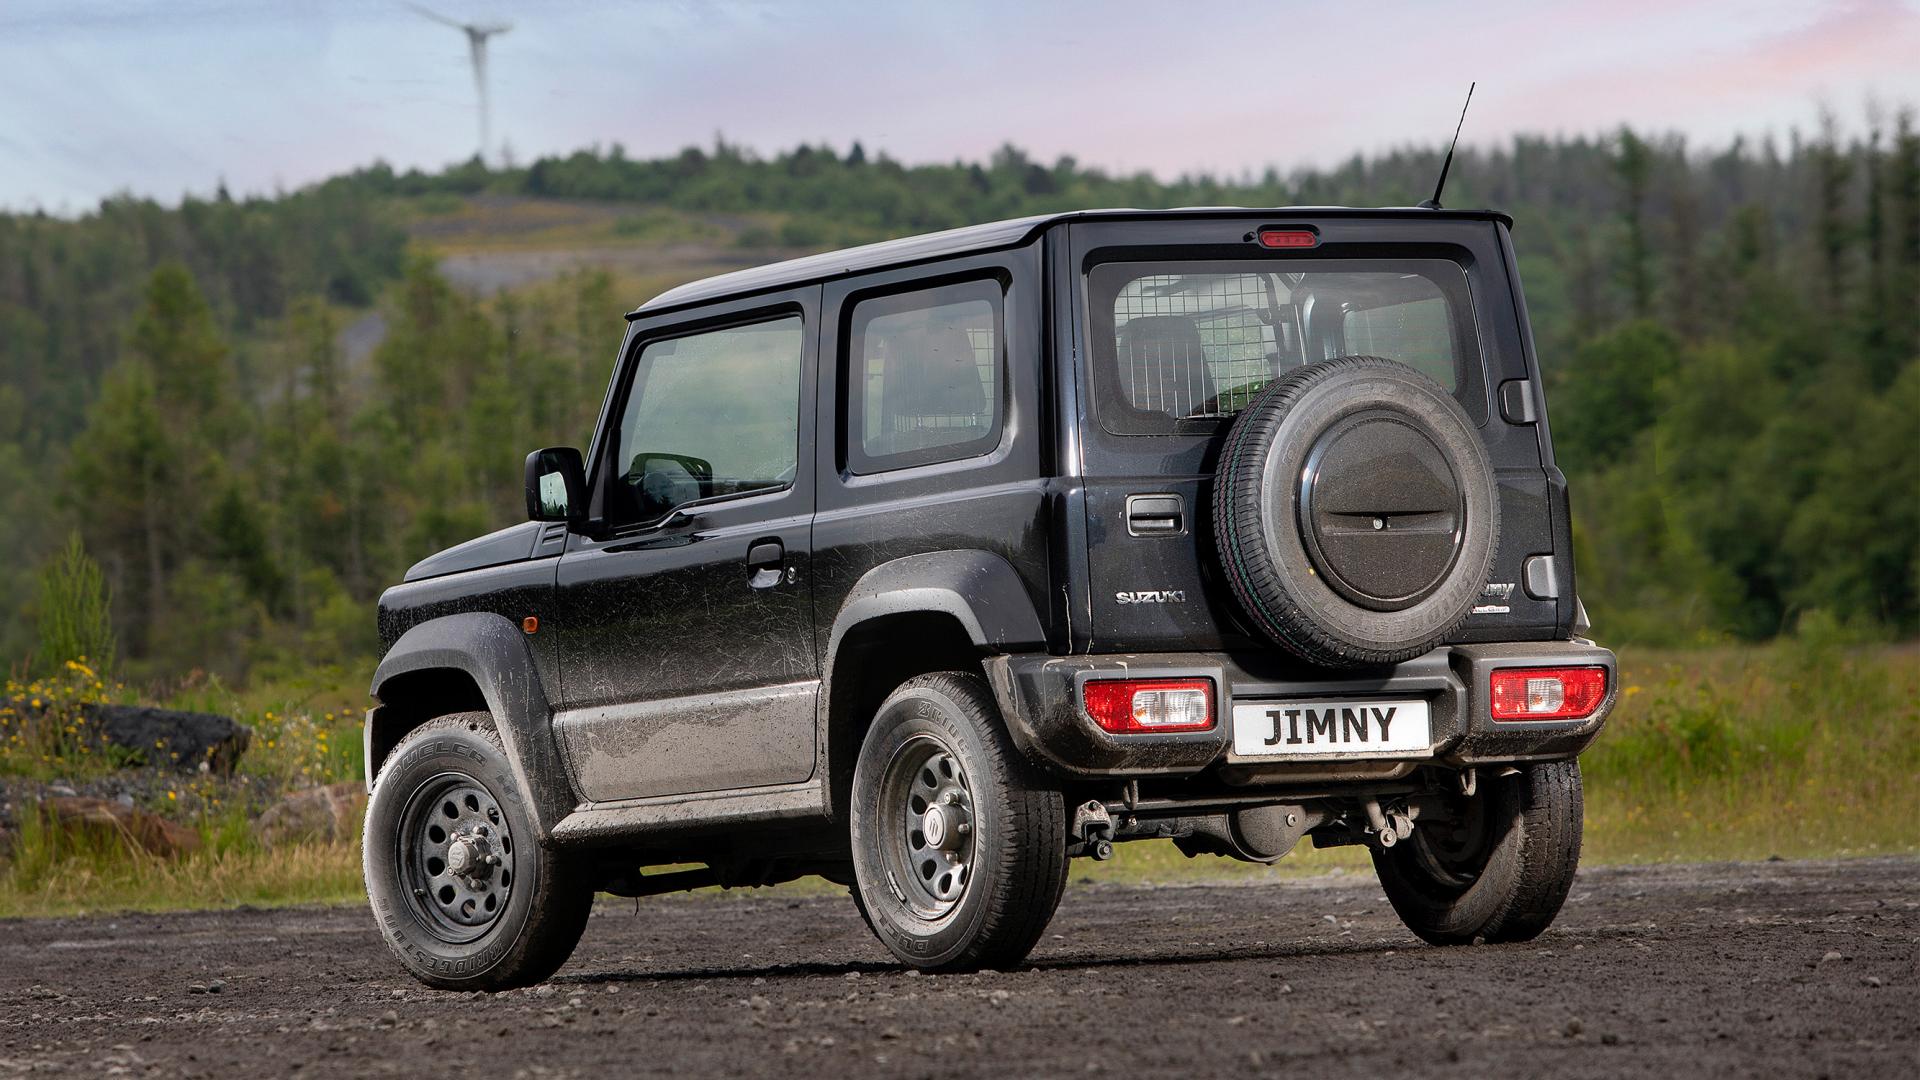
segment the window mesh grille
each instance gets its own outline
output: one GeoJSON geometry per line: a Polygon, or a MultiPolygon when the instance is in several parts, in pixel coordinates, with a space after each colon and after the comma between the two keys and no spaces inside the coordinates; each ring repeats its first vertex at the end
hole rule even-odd
{"type": "Polygon", "coordinates": [[[894,413],[881,416],[878,406],[882,384],[883,366],[879,358],[869,359],[867,366],[867,400],[874,403],[868,430],[883,430],[896,434],[927,430],[970,429],[984,434],[991,426],[997,356],[993,326],[956,327],[965,334],[973,355],[975,373],[981,384],[981,399],[985,412],[941,413],[925,412],[914,414],[894,413]]]}
{"type": "Polygon", "coordinates": [[[1293,337],[1268,323],[1272,302],[1263,279],[1252,274],[1200,275],[1148,275],[1129,282],[1116,297],[1114,307],[1116,341],[1128,402],[1138,410],[1165,413],[1175,418],[1230,416],[1249,403],[1277,374],[1281,339],[1293,337]]]}

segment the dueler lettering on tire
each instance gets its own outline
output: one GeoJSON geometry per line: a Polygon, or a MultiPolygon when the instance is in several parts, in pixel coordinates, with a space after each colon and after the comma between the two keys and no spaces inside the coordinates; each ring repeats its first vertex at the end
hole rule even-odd
{"type": "Polygon", "coordinates": [[[565,962],[583,931],[593,892],[576,868],[537,842],[535,824],[511,779],[497,729],[485,712],[441,716],[409,734],[390,756],[369,800],[363,846],[366,885],[384,937],[397,957],[417,977],[438,989],[498,990],[540,982],[565,962]]]}
{"type": "Polygon", "coordinates": [[[1212,496],[1216,553],[1230,587],[1253,624],[1277,644],[1316,664],[1341,668],[1397,663],[1433,649],[1465,621],[1490,574],[1499,536],[1497,492],[1489,458],[1472,421],[1446,389],[1407,365],[1377,357],[1352,356],[1310,365],[1275,383],[1237,416],[1221,452],[1212,496]]]}

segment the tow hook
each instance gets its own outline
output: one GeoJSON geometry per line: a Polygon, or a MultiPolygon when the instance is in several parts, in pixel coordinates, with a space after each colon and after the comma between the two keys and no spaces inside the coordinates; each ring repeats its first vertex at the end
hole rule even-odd
{"type": "Polygon", "coordinates": [[[1105,805],[1097,800],[1092,800],[1075,807],[1070,833],[1077,841],[1069,846],[1069,855],[1087,855],[1098,861],[1110,860],[1113,854],[1113,820],[1105,805]]]}
{"type": "Polygon", "coordinates": [[[1364,807],[1369,823],[1371,841],[1380,848],[1386,849],[1411,836],[1414,824],[1413,817],[1406,808],[1397,806],[1391,809],[1383,809],[1378,799],[1370,797],[1364,801],[1364,807]]]}

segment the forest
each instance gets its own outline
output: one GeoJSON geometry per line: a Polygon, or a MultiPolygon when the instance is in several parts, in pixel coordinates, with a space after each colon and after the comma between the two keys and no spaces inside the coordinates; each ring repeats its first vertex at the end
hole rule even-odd
{"type": "MultiPolygon", "coordinates": [[[[1411,205],[1429,194],[1444,148],[1411,148],[1320,168],[1168,181],[1031,158],[1009,145],[984,162],[907,165],[861,147],[803,146],[767,157],[722,140],[663,159],[631,159],[616,145],[504,168],[472,161],[432,173],[375,166],[275,196],[116,197],[78,218],[0,214],[0,548],[0,655],[17,677],[76,658],[156,688],[208,673],[233,682],[320,667],[363,668],[375,648],[372,601],[418,557],[521,517],[520,460],[529,448],[588,439],[626,311],[645,299],[592,269],[483,296],[454,285],[417,224],[484,197],[619,204],[643,220],[732,216],[737,249],[789,254],[1036,212],[1100,206],[1411,205]],[[385,333],[358,361],[342,343],[343,328],[374,311],[385,333]]],[[[1920,627],[1920,133],[1910,108],[1799,134],[1700,149],[1674,136],[1624,130],[1592,138],[1527,138],[1459,153],[1445,202],[1509,211],[1549,389],[1550,420],[1575,503],[1580,592],[1604,641],[1669,646],[1767,640],[1813,616],[1859,640],[1911,637],[1920,627]]]]}

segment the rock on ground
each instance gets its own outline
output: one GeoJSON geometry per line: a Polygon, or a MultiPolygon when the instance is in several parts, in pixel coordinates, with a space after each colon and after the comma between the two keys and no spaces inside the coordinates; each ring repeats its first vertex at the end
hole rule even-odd
{"type": "Polygon", "coordinates": [[[365,811],[367,796],[365,785],[356,781],[302,789],[288,794],[256,819],[253,827],[262,844],[269,847],[288,842],[309,841],[345,842],[356,836],[365,811]]]}
{"type": "Polygon", "coordinates": [[[134,807],[131,803],[79,796],[55,796],[44,799],[40,804],[41,811],[50,826],[71,834],[91,834],[126,840],[152,855],[169,856],[197,850],[202,842],[196,831],[134,807]]]}
{"type": "Polygon", "coordinates": [[[83,707],[88,721],[109,743],[140,754],[143,760],[153,765],[196,772],[203,763],[214,773],[229,775],[251,741],[252,730],[226,716],[140,706],[97,704],[83,707]]]}

